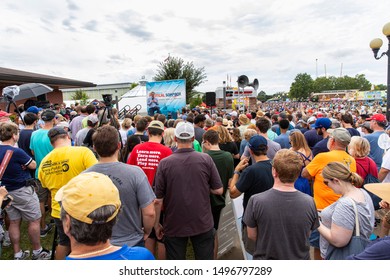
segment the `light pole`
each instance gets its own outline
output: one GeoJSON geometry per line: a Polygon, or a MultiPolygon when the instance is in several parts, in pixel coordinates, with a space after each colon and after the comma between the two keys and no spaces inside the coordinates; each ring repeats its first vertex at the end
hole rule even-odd
{"type": "Polygon", "coordinates": [[[387,121],[390,121],[390,22],[384,25],[383,30],[383,34],[387,37],[388,41],[388,48],[386,52],[383,52],[378,58],[378,53],[383,43],[382,39],[378,38],[374,39],[370,42],[370,47],[372,50],[374,54],[375,59],[379,59],[385,55],[386,54],[388,58],[387,77],[387,98],[386,117],[387,121]]]}

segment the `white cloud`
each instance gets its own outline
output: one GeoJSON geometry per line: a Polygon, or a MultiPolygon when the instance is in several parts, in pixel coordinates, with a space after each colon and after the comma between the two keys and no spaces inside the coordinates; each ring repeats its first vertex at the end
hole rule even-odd
{"type": "Polygon", "coordinates": [[[187,61],[193,61],[196,67],[205,67],[208,81],[197,89],[211,92],[230,75],[234,84],[238,75],[245,74],[251,81],[256,77],[260,82],[260,89],[270,94],[280,91],[287,91],[298,73],[307,72],[315,78],[317,72],[319,76],[324,74],[326,67],[328,75],[349,75],[364,74],[372,82],[386,84],[386,57],[379,62],[374,60],[368,45],[372,38],[379,37],[386,41],[381,31],[384,24],[389,21],[390,1],[380,1],[381,6],[373,8],[373,2],[362,0],[304,0],[212,1],[200,0],[191,2],[175,0],[154,1],[150,0],[139,1],[65,0],[52,1],[48,0],[2,0],[0,4],[2,15],[0,19],[1,55],[0,66],[10,68],[88,81],[99,84],[136,81],[144,75],[151,80],[159,62],[164,60],[168,55],[180,57],[187,61]]]}

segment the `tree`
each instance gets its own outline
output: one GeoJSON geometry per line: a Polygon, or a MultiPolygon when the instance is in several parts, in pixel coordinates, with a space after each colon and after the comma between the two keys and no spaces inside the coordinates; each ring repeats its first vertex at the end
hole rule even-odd
{"type": "Polygon", "coordinates": [[[301,73],[296,76],[296,77],[290,88],[290,98],[301,99],[306,99],[309,97],[310,93],[312,93],[314,88],[314,84],[313,80],[309,74],[305,73],[301,73]]]}
{"type": "Polygon", "coordinates": [[[153,78],[156,81],[170,80],[177,79],[186,79],[186,103],[188,104],[190,100],[194,93],[193,89],[201,84],[206,80],[207,76],[205,73],[204,67],[198,68],[194,66],[193,62],[186,62],[182,59],[177,57],[170,57],[164,61],[159,63],[157,73],[153,78]]]}
{"type": "Polygon", "coordinates": [[[379,84],[374,86],[376,87],[373,89],[378,90],[387,90],[387,86],[383,84],[379,84]]]}
{"type": "Polygon", "coordinates": [[[72,100],[79,101],[80,101],[80,105],[86,105],[87,101],[89,98],[89,97],[86,92],[85,92],[81,90],[78,90],[71,96],[72,100]]]}
{"type": "Polygon", "coordinates": [[[326,78],[328,77],[319,77],[314,80],[313,89],[314,92],[320,92],[328,90],[333,90],[334,88],[335,82],[333,78],[335,77],[326,78]]]}
{"type": "Polygon", "coordinates": [[[266,94],[266,92],[264,92],[263,90],[259,92],[257,96],[257,100],[262,101],[260,102],[264,102],[268,100],[268,98],[266,94]]]}

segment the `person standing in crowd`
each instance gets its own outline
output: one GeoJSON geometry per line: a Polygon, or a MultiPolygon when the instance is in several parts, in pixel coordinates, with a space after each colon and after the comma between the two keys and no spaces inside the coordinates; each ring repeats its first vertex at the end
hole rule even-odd
{"type": "Polygon", "coordinates": [[[324,208],[321,214],[321,223],[318,229],[321,236],[320,241],[321,257],[326,259],[329,245],[336,247],[344,247],[349,243],[355,231],[355,213],[354,204],[356,204],[360,228],[360,236],[364,237],[368,241],[373,230],[375,218],[374,214],[375,210],[371,198],[365,190],[361,188],[356,188],[356,186],[361,186],[363,182],[362,178],[355,172],[351,172],[350,167],[340,162],[330,162],[322,169],[322,175],[324,183],[336,193],[342,195],[337,201],[324,208]]]}
{"type": "Polygon", "coordinates": [[[369,157],[373,159],[376,164],[378,171],[381,168],[384,151],[378,144],[379,137],[384,133],[385,133],[385,127],[387,126],[387,122],[386,117],[382,114],[374,114],[372,117],[367,119],[370,123],[370,127],[373,131],[373,133],[363,136],[369,141],[370,145],[370,150],[369,157]]]}
{"type": "Polygon", "coordinates": [[[311,188],[312,182],[306,178],[302,177],[302,172],[304,167],[311,162],[312,158],[313,158],[312,153],[309,147],[303,134],[299,130],[295,130],[289,134],[289,138],[291,145],[290,149],[299,155],[302,161],[302,169],[299,175],[294,184],[295,188],[313,197],[312,186],[311,188]]]}
{"type": "Polygon", "coordinates": [[[313,149],[313,148],[319,141],[323,140],[323,136],[317,134],[317,130],[312,127],[312,125],[314,126],[317,119],[315,118],[317,117],[311,116],[313,117],[309,117],[307,121],[308,127],[309,130],[304,133],[305,138],[310,148],[313,149]]]}
{"type": "Polygon", "coordinates": [[[195,138],[200,144],[202,141],[202,137],[205,132],[204,127],[206,119],[205,115],[203,114],[198,114],[194,119],[194,124],[195,138]]]}
{"type": "MultiPolygon", "coordinates": [[[[218,143],[219,139],[219,133],[213,130],[208,130],[203,136],[203,148],[206,153],[210,155],[214,162],[216,166],[222,182],[223,186],[223,194],[221,195],[210,194],[211,207],[213,216],[215,230],[218,231],[220,217],[222,210],[225,206],[225,198],[229,183],[233,175],[234,168],[234,164],[233,159],[230,152],[225,151],[221,150],[218,143]]],[[[214,259],[218,258],[217,257],[218,247],[218,234],[215,235],[214,259]]]]}
{"type": "MultiPolygon", "coordinates": [[[[41,162],[46,155],[50,153],[53,149],[48,136],[48,131],[54,127],[55,119],[55,112],[51,110],[46,110],[41,114],[41,118],[44,123],[43,127],[33,132],[31,136],[30,143],[30,148],[31,152],[34,156],[37,166],[35,173],[35,178],[38,179],[39,169],[41,162]]],[[[42,215],[40,224],[41,228],[41,237],[45,237],[52,228],[52,224],[46,224],[46,211],[45,206],[51,204],[50,199],[50,194],[47,188],[42,188],[40,181],[38,183],[38,190],[37,194],[39,199],[40,204],[40,208],[42,215]]]]}
{"type": "Polygon", "coordinates": [[[239,124],[238,128],[240,131],[241,137],[244,137],[244,133],[245,131],[251,123],[248,117],[244,114],[240,114],[239,117],[239,124]]]}
{"type": "Polygon", "coordinates": [[[60,206],[54,198],[58,190],[76,176],[88,168],[97,163],[96,157],[94,155],[88,148],[71,146],[71,140],[67,132],[62,127],[55,127],[49,130],[48,135],[50,142],[54,149],[43,158],[39,170],[38,177],[42,184],[42,186],[50,191],[52,200],[51,207],[52,210],[51,215],[54,219],[55,224],[58,231],[59,239],[58,245],[56,249],[55,256],[57,260],[65,259],[66,255],[70,252],[70,243],[69,238],[65,235],[60,218],[60,206]]]}
{"type": "MultiPolygon", "coordinates": [[[[351,140],[350,133],[344,128],[336,128],[338,129],[328,130],[329,135],[328,142],[328,146],[329,152],[321,153],[314,157],[312,161],[303,169],[302,176],[310,180],[314,180],[313,189],[314,200],[318,211],[321,211],[325,208],[338,200],[341,195],[336,193],[324,183],[322,172],[323,168],[329,163],[334,161],[343,163],[349,167],[351,172],[356,172],[356,160],[345,151],[351,140]]],[[[314,247],[314,259],[321,259],[319,248],[320,248],[319,239],[319,232],[316,230],[311,233],[310,242],[311,246],[314,247]]]]}
{"type": "Polygon", "coordinates": [[[83,127],[82,123],[84,118],[85,118],[88,116],[86,106],[82,106],[80,109],[80,115],[73,118],[69,125],[69,128],[71,132],[71,138],[73,142],[76,140],[76,136],[78,131],[82,129],[83,127]]]}
{"type": "Polygon", "coordinates": [[[310,232],[319,226],[318,216],[313,198],[296,190],[293,185],[300,173],[302,165],[302,161],[298,155],[294,151],[283,149],[277,152],[273,161],[272,174],[274,181],[273,187],[266,191],[251,196],[247,205],[243,219],[247,227],[248,238],[256,242],[256,247],[253,255],[253,259],[310,260],[310,247],[308,243],[310,232]],[[278,220],[277,224],[274,220],[278,220]]]}
{"type": "Polygon", "coordinates": [[[314,158],[317,154],[324,152],[329,152],[329,150],[327,146],[329,134],[327,130],[331,128],[332,124],[332,121],[328,118],[318,118],[315,123],[315,127],[314,127],[318,135],[322,137],[323,139],[316,143],[312,149],[313,155],[314,158]]]}
{"type": "Polygon", "coordinates": [[[289,142],[289,138],[287,132],[289,128],[290,124],[288,120],[289,119],[281,119],[279,122],[279,127],[280,131],[279,135],[273,140],[277,143],[279,143],[282,149],[288,149],[291,147],[289,142]]]}
{"type": "Polygon", "coordinates": [[[350,133],[352,138],[353,135],[354,136],[361,136],[359,131],[353,127],[354,123],[352,115],[348,113],[341,115],[341,123],[342,127],[346,128],[350,133]]]}
{"type": "Polygon", "coordinates": [[[22,260],[27,259],[30,255],[30,251],[21,249],[20,238],[20,228],[22,219],[28,221],[28,235],[33,248],[32,257],[33,260],[47,260],[51,258],[51,252],[41,246],[40,239],[40,223],[41,213],[39,207],[39,201],[33,187],[27,185],[27,181],[32,178],[28,169],[32,170],[36,168],[36,162],[26,153],[22,149],[14,147],[19,137],[19,129],[17,125],[13,123],[0,123],[0,162],[2,162],[8,151],[12,151],[11,157],[2,177],[1,184],[7,188],[8,194],[13,197],[13,201],[6,210],[10,222],[9,229],[9,236],[11,240],[13,248],[15,260],[22,260]]]}
{"type": "Polygon", "coordinates": [[[120,133],[123,146],[124,147],[126,143],[127,139],[128,132],[129,130],[132,126],[132,122],[131,118],[124,118],[120,126],[120,130],[119,131],[120,133]]]}
{"type": "Polygon", "coordinates": [[[161,114],[160,108],[159,106],[159,102],[157,97],[155,97],[155,92],[150,92],[147,100],[148,114],[149,116],[153,116],[156,113],[161,114]]]}
{"type": "Polygon", "coordinates": [[[129,165],[118,161],[118,156],[121,144],[118,131],[112,126],[103,126],[97,129],[93,136],[94,148],[99,158],[99,162],[84,172],[97,172],[107,175],[111,179],[118,189],[120,194],[122,205],[122,213],[119,214],[117,224],[114,226],[111,241],[112,245],[121,246],[125,244],[131,247],[136,246],[145,246],[145,241],[151,232],[154,225],[155,219],[154,201],[155,196],[146,176],[142,169],[137,166],[129,165]]]}
{"type": "MultiPolygon", "coordinates": [[[[359,136],[352,136],[350,144],[348,146],[348,153],[355,159],[356,163],[356,173],[364,180],[369,173],[378,179],[378,171],[375,163],[372,159],[368,157],[370,150],[370,145],[367,139],[359,136]]],[[[357,188],[362,187],[360,184],[360,186],[356,185],[357,188]]]]}
{"type": "MultiPolygon", "coordinates": [[[[23,119],[25,124],[24,128],[20,130],[19,138],[18,143],[18,147],[25,151],[31,158],[35,158],[30,149],[30,147],[31,137],[33,132],[34,132],[37,121],[37,115],[29,112],[24,115],[23,119]]],[[[30,170],[32,177],[35,177],[35,168],[34,170],[30,170]]]]}
{"type": "Polygon", "coordinates": [[[97,116],[93,114],[92,114],[85,118],[87,121],[87,126],[78,131],[75,137],[75,140],[74,145],[77,146],[82,146],[85,139],[88,133],[91,129],[96,129],[96,125],[97,126],[99,121],[97,116]]]}
{"type": "Polygon", "coordinates": [[[153,255],[146,249],[141,247],[115,246],[110,243],[113,228],[117,220],[117,216],[120,211],[121,203],[119,192],[108,176],[95,172],[91,172],[78,175],[72,179],[56,193],[55,199],[61,203],[61,219],[65,233],[70,240],[71,248],[71,253],[65,258],[68,260],[154,260],[153,255]]]}
{"type": "Polygon", "coordinates": [[[226,151],[230,153],[233,159],[238,159],[240,158],[239,151],[236,144],[234,143],[232,138],[229,132],[226,127],[222,126],[218,126],[216,129],[217,132],[219,137],[219,148],[224,151],[226,151]]]}
{"type": "MultiPolygon", "coordinates": [[[[267,139],[259,135],[252,136],[248,142],[248,146],[250,150],[251,155],[254,159],[253,165],[248,166],[248,158],[243,158],[235,168],[233,177],[229,185],[229,192],[232,199],[239,197],[244,192],[243,203],[244,214],[249,200],[252,195],[263,192],[269,189],[273,186],[274,180],[272,176],[272,166],[271,161],[267,156],[267,139]]],[[[253,255],[255,248],[255,242],[247,239],[247,231],[246,226],[243,222],[242,227],[242,236],[246,251],[252,255],[253,255]]]]}
{"type": "Polygon", "coordinates": [[[161,238],[164,233],[167,258],[168,260],[181,259],[185,259],[187,244],[190,238],[194,250],[195,260],[206,259],[212,260],[214,257],[214,236],[215,232],[209,194],[212,193],[218,195],[223,195],[223,186],[217,169],[211,157],[204,153],[196,153],[192,147],[192,143],[194,140],[194,128],[192,124],[186,122],[182,122],[177,125],[175,132],[175,141],[177,142],[178,150],[170,156],[160,161],[155,178],[156,198],[156,215],[157,217],[155,227],[157,237],[161,238]],[[164,216],[163,226],[159,223],[161,208],[164,204],[164,216]]]}
{"type": "MultiPolygon", "coordinates": [[[[86,107],[86,115],[87,115],[86,117],[82,119],[82,128],[86,128],[88,126],[87,121],[89,120],[88,118],[89,116],[93,116],[97,117],[97,116],[96,112],[95,114],[96,108],[93,104],[88,104],[86,107]]],[[[77,133],[76,134],[77,136],[77,133]]]]}
{"type": "MultiPolygon", "coordinates": [[[[164,158],[168,157],[172,154],[172,150],[168,147],[161,144],[163,138],[164,130],[164,126],[162,122],[154,120],[150,123],[147,130],[148,130],[149,141],[135,146],[127,162],[129,164],[139,166],[145,173],[148,178],[149,183],[151,187],[154,187],[153,183],[154,181],[156,171],[160,161],[164,158]]],[[[147,240],[145,245],[154,255],[157,245],[158,255],[158,259],[165,259],[165,252],[164,245],[162,240],[158,240],[153,228],[151,234],[147,240]]],[[[161,216],[163,219],[163,210],[161,216]]]]}
{"type": "MultiPolygon", "coordinates": [[[[270,130],[271,126],[271,124],[269,120],[265,117],[260,117],[256,123],[256,130],[259,135],[264,137],[267,141],[267,157],[271,160],[273,159],[277,151],[281,149],[281,145],[278,143],[270,139],[268,134],[270,130]]],[[[249,158],[250,154],[249,149],[249,147],[245,147],[243,154],[244,157],[249,158]]],[[[252,162],[254,162],[254,159],[252,159],[252,162]]]]}

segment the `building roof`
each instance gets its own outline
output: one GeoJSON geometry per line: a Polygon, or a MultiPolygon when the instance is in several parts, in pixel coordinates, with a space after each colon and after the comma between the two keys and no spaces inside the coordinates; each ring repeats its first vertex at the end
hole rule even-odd
{"type": "Polygon", "coordinates": [[[59,77],[52,76],[29,72],[18,70],[0,67],[0,88],[12,85],[18,85],[26,83],[41,83],[51,87],[54,89],[79,88],[80,87],[95,87],[96,84],[88,82],[70,79],[59,77]]]}

